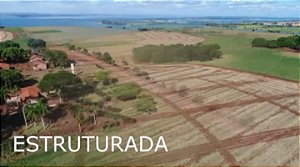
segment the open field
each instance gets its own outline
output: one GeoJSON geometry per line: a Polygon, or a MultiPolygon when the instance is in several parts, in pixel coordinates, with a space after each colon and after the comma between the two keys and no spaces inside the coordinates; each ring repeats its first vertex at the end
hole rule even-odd
{"type": "Polygon", "coordinates": [[[189,34],[203,37],[205,39],[205,43],[218,43],[221,47],[223,54],[223,58],[209,62],[205,62],[202,64],[216,65],[214,66],[226,67],[265,74],[269,74],[270,75],[292,80],[299,81],[300,68],[299,67],[299,53],[292,53],[278,49],[258,48],[251,47],[251,43],[252,39],[259,37],[270,39],[276,39],[281,36],[288,36],[284,34],[264,33],[243,32],[233,31],[218,29],[196,29],[187,32],[185,32],[189,34]]]}
{"type": "Polygon", "coordinates": [[[135,76],[131,70],[124,70],[120,67],[108,65],[94,58],[72,51],[56,47],[66,51],[71,59],[76,60],[80,66],[97,64],[112,72],[112,75],[118,77],[122,83],[127,82],[137,82],[143,89],[157,98],[159,105],[157,113],[136,115],[137,123],[126,127],[105,133],[93,132],[87,133],[94,135],[118,135],[124,137],[145,135],[153,137],[164,136],[168,146],[169,152],[145,153],[136,153],[132,151],[126,153],[116,152],[99,153],[93,150],[89,153],[82,152],[76,153],[42,153],[34,154],[11,165],[37,165],[41,164],[50,165],[157,165],[187,165],[194,166],[205,165],[210,166],[214,165],[279,166],[297,166],[299,162],[299,137],[300,133],[299,122],[299,84],[297,83],[263,76],[196,64],[152,65],[139,66],[144,70],[148,70],[151,80],[146,80],[142,77],[135,76]],[[183,90],[179,89],[183,84],[187,88],[183,90]]]}
{"type": "Polygon", "coordinates": [[[71,43],[81,47],[86,48],[91,51],[109,52],[115,59],[120,60],[125,60],[130,63],[134,63],[132,59],[132,49],[138,47],[150,44],[156,45],[163,44],[167,45],[180,43],[187,44],[193,44],[204,41],[204,39],[200,37],[195,37],[188,35],[176,32],[153,31],[141,32],[126,30],[120,30],[100,28],[90,28],[68,27],[53,27],[49,28],[45,27],[32,27],[23,29],[31,36],[35,38],[41,38],[47,41],[51,44],[71,43]],[[52,30],[61,31],[56,33],[46,33],[52,30]],[[31,33],[37,31],[42,31],[45,33],[37,33],[31,33]]]}
{"type": "Polygon", "coordinates": [[[253,38],[262,37],[268,39],[276,39],[281,36],[289,36],[286,34],[266,33],[256,32],[242,32],[235,30],[227,30],[215,28],[184,30],[184,34],[179,32],[167,32],[157,31],[139,32],[124,30],[117,30],[101,28],[57,27],[53,27],[49,28],[45,27],[35,27],[33,28],[25,28],[25,31],[35,38],[41,38],[53,43],[71,43],[86,48],[90,51],[108,52],[117,60],[124,60],[131,64],[135,64],[132,54],[132,49],[138,47],[148,44],[152,44],[156,45],[163,44],[167,45],[180,43],[187,44],[194,44],[199,42],[203,42],[207,44],[212,43],[216,43],[220,45],[223,53],[223,58],[210,62],[205,62],[204,64],[226,67],[252,72],[266,74],[292,80],[299,81],[299,75],[300,71],[299,66],[299,53],[291,53],[291,52],[278,49],[256,48],[251,47],[251,42],[253,38]],[[43,31],[44,33],[33,34],[29,32],[35,32],[37,31],[43,31]],[[47,33],[47,31],[52,31],[54,30],[62,32],[55,32],[47,33]]]}

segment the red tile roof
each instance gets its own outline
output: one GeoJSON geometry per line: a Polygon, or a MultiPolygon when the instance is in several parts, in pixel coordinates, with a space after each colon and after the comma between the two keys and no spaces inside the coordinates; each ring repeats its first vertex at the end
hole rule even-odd
{"type": "Polygon", "coordinates": [[[20,95],[22,100],[26,100],[30,98],[38,98],[40,94],[41,90],[36,86],[31,86],[27,87],[21,88],[20,95]]]}
{"type": "Polygon", "coordinates": [[[5,63],[0,63],[0,69],[9,69],[10,67],[10,65],[5,63]]]}

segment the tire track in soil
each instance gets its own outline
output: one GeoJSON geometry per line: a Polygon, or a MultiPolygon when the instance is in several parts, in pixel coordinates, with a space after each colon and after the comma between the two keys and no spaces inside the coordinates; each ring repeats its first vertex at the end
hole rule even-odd
{"type": "MultiPolygon", "coordinates": [[[[277,106],[284,110],[286,110],[298,117],[300,116],[300,113],[298,111],[291,109],[287,106],[286,105],[282,105],[269,99],[267,99],[254,93],[243,90],[238,88],[231,85],[227,85],[222,83],[207,79],[202,78],[202,80],[203,80],[217,84],[222,85],[224,86],[238,91],[255,97],[258,99],[264,100],[265,101],[269,103],[277,106]]],[[[299,92],[298,95],[299,96],[300,96],[299,92]]]]}
{"type": "MultiPolygon", "coordinates": [[[[201,113],[200,114],[196,116],[204,115],[205,114],[219,109],[226,108],[238,107],[257,103],[263,102],[266,100],[259,99],[255,98],[257,99],[244,100],[236,102],[235,101],[226,103],[215,104],[199,107],[188,109],[183,109],[183,111],[171,112],[160,113],[151,115],[143,116],[136,119],[139,119],[137,120],[142,122],[149,121],[157,119],[172,117],[177,116],[183,113],[193,114],[197,113],[201,113]]],[[[269,96],[271,97],[265,97],[265,99],[278,100],[289,97],[295,97],[299,95],[296,93],[291,93],[293,94],[288,94],[269,96]]],[[[278,111],[281,112],[286,112],[284,111],[278,111]]]]}
{"type": "MultiPolygon", "coordinates": [[[[168,153],[162,152],[157,152],[157,153],[137,158],[133,158],[121,160],[108,165],[119,165],[132,164],[139,165],[141,164],[154,165],[176,161],[187,158],[187,157],[204,156],[217,151],[213,143],[208,143],[204,144],[196,145],[169,151],[168,153]]],[[[223,149],[228,151],[234,149],[241,148],[250,145],[261,143],[266,143],[286,138],[290,137],[299,136],[300,134],[300,126],[294,126],[293,127],[278,129],[261,132],[243,136],[235,136],[224,140],[220,140],[219,143],[223,148],[223,149]]]]}

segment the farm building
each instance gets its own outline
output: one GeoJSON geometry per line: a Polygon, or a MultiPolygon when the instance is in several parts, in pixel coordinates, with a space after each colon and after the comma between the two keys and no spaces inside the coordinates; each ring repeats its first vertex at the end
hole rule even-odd
{"type": "Polygon", "coordinates": [[[41,90],[36,86],[31,86],[27,87],[21,88],[20,93],[21,100],[24,102],[26,101],[31,103],[35,103],[37,100],[41,95],[41,90]]]}
{"type": "Polygon", "coordinates": [[[33,70],[36,71],[42,71],[47,69],[47,65],[46,61],[43,60],[42,57],[36,54],[35,54],[30,57],[30,61],[33,66],[33,70]]]}

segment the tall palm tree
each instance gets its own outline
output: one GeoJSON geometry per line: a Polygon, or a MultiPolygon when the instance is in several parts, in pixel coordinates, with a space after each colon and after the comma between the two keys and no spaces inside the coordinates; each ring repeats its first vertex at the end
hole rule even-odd
{"type": "Polygon", "coordinates": [[[81,127],[81,123],[84,119],[84,117],[83,112],[85,111],[83,107],[77,104],[75,105],[74,105],[71,107],[72,111],[72,116],[77,120],[78,124],[79,131],[81,134],[82,130],[81,127]]]}
{"type": "Polygon", "coordinates": [[[49,111],[47,104],[45,103],[43,99],[39,99],[37,103],[35,104],[31,104],[26,107],[26,111],[27,115],[28,118],[34,121],[34,124],[36,132],[39,132],[37,131],[36,122],[39,117],[40,118],[43,126],[44,130],[46,129],[45,123],[43,118],[49,111]]]}
{"type": "Polygon", "coordinates": [[[98,108],[97,103],[91,103],[89,109],[89,113],[90,111],[93,115],[94,125],[98,124],[97,123],[96,118],[96,114],[99,109],[99,106],[98,108]]]}
{"type": "Polygon", "coordinates": [[[44,123],[44,118],[43,118],[49,111],[49,109],[47,105],[43,99],[39,99],[37,103],[35,105],[37,111],[42,123],[44,130],[46,129],[45,122],[44,123]]]}
{"type": "Polygon", "coordinates": [[[27,105],[25,109],[26,113],[26,117],[31,120],[32,120],[35,128],[36,133],[38,133],[37,127],[36,124],[37,119],[39,114],[37,109],[36,108],[34,104],[30,104],[28,105],[27,105]]]}

